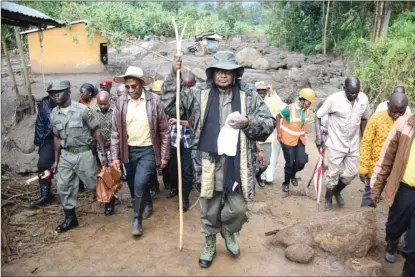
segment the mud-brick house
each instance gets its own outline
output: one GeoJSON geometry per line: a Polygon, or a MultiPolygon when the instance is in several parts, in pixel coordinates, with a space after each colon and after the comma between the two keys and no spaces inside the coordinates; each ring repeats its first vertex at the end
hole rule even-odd
{"type": "Polygon", "coordinates": [[[56,28],[52,26],[48,27],[41,32],[37,29],[30,30],[20,33],[23,35],[27,35],[30,61],[32,73],[50,73],[54,74],[65,73],[96,73],[104,71],[108,60],[107,51],[107,42],[100,34],[94,33],[92,40],[87,39],[86,27],[87,21],[83,20],[79,20],[70,23],[69,27],[56,28]]]}

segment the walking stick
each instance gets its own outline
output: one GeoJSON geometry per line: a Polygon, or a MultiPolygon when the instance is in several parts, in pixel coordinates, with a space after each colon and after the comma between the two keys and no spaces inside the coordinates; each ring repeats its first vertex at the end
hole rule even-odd
{"type": "MultiPolygon", "coordinates": [[[[183,212],[182,205],[183,201],[182,196],[182,177],[181,166],[180,143],[181,137],[180,114],[180,94],[181,88],[180,73],[180,69],[177,69],[176,74],[176,118],[177,122],[176,123],[177,131],[176,144],[178,171],[178,180],[179,202],[179,207],[180,227],[180,231],[179,248],[181,252],[183,245],[183,212]]],[[[186,21],[179,38],[177,25],[175,21],[174,16],[172,19],[175,30],[176,41],[177,45],[177,56],[181,55],[181,43],[184,32],[186,25],[186,21]]]]}

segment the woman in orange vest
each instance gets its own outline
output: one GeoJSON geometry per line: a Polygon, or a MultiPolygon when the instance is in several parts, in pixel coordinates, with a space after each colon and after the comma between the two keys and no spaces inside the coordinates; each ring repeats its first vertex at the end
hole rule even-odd
{"type": "Polygon", "coordinates": [[[308,156],[305,150],[305,142],[306,138],[305,135],[308,127],[310,115],[309,108],[316,99],[316,94],[311,88],[306,88],[299,91],[299,99],[286,107],[278,114],[276,119],[277,123],[278,140],[280,141],[286,163],[284,169],[284,181],[282,185],[284,192],[288,192],[290,182],[292,182],[293,186],[297,186],[298,182],[295,176],[296,173],[302,170],[308,161],[308,156]]]}

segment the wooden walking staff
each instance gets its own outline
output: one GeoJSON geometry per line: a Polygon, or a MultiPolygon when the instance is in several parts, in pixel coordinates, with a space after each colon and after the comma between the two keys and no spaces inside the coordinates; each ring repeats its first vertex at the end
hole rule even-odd
{"type": "MultiPolygon", "coordinates": [[[[182,196],[182,177],[181,166],[180,143],[181,137],[180,114],[180,95],[181,87],[180,68],[176,72],[176,85],[177,83],[176,92],[176,116],[177,124],[176,122],[177,131],[176,144],[178,171],[178,182],[179,204],[180,228],[180,239],[179,248],[181,252],[183,245],[183,210],[182,205],[183,201],[182,196]]],[[[174,16],[172,19],[175,30],[176,41],[177,45],[177,56],[181,56],[181,45],[182,39],[186,25],[186,21],[179,38],[177,25],[175,21],[174,16]]]]}

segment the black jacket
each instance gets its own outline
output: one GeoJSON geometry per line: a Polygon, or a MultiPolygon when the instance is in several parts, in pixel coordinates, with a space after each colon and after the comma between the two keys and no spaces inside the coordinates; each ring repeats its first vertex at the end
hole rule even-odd
{"type": "Polygon", "coordinates": [[[48,135],[51,136],[52,129],[51,118],[50,120],[51,113],[52,111],[55,106],[55,104],[50,96],[47,96],[40,101],[38,105],[38,112],[35,129],[35,133],[34,144],[39,147],[43,145],[45,139],[48,135]]]}

